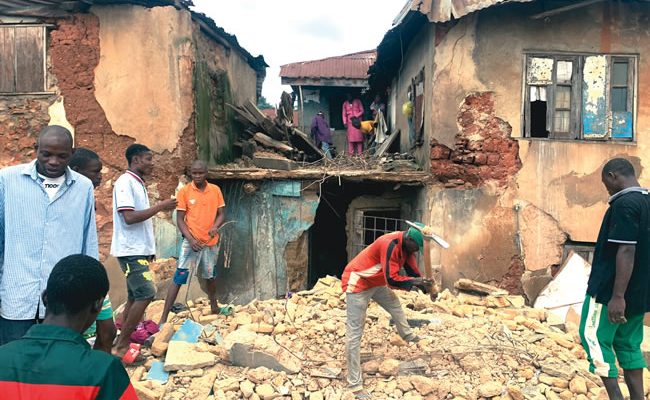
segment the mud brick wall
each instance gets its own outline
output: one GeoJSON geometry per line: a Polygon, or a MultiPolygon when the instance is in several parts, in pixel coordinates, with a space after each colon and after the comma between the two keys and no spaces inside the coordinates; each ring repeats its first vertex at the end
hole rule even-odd
{"type": "MultiPolygon", "coordinates": [[[[94,72],[100,60],[99,19],[94,14],[79,14],[69,19],[59,20],[56,28],[50,34],[49,50],[51,59],[51,67],[64,102],[67,119],[75,129],[75,144],[96,151],[104,162],[103,183],[96,191],[97,203],[97,215],[100,243],[100,254],[105,257],[108,253],[112,232],[112,183],[126,169],[127,165],[124,155],[125,149],[137,140],[131,137],[119,135],[113,131],[102,108],[94,96],[94,72]]],[[[192,118],[173,151],[155,155],[155,167],[153,176],[147,178],[149,192],[152,203],[172,195],[178,183],[178,176],[182,174],[186,165],[196,156],[196,146],[194,140],[194,118],[192,118]]],[[[25,155],[25,139],[13,140],[25,155]]],[[[46,125],[47,119],[37,120],[39,127],[46,125]]],[[[14,135],[21,136],[18,131],[14,135]]]]}
{"type": "Polygon", "coordinates": [[[479,186],[487,181],[495,181],[501,186],[505,185],[518,171],[521,167],[521,162],[518,156],[519,148],[517,141],[510,137],[512,128],[507,122],[495,115],[494,93],[490,92],[475,92],[466,96],[460,107],[457,118],[459,129],[454,148],[450,148],[433,140],[431,147],[431,170],[435,177],[447,187],[474,187],[479,186]]]}

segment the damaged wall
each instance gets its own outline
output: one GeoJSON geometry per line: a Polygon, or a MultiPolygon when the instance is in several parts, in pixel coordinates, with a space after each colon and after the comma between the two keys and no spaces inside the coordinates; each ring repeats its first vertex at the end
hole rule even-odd
{"type": "Polygon", "coordinates": [[[92,7],[91,12],[99,18],[100,59],[94,74],[95,97],[101,106],[114,132],[134,138],[158,153],[174,150],[184,130],[188,125],[193,108],[192,77],[193,48],[192,43],[192,21],[189,12],[180,11],[171,6],[148,8],[130,5],[92,7]]]}
{"type": "MultiPolygon", "coordinates": [[[[71,18],[59,20],[57,27],[50,34],[49,50],[51,54],[53,72],[64,100],[65,111],[70,124],[76,128],[75,141],[77,146],[87,147],[96,151],[104,161],[103,184],[96,190],[98,223],[100,238],[100,251],[103,256],[107,255],[112,233],[112,183],[127,167],[124,152],[127,146],[137,141],[146,142],[156,137],[151,131],[134,132],[132,136],[118,135],[109,121],[106,112],[95,96],[95,69],[100,64],[100,56],[107,72],[109,66],[116,68],[109,74],[118,74],[120,63],[112,59],[124,59],[124,53],[108,51],[102,53],[100,47],[101,28],[99,18],[93,14],[78,14],[71,18]]],[[[147,178],[149,192],[152,203],[172,195],[185,166],[195,157],[195,145],[193,135],[194,124],[190,114],[185,122],[185,126],[180,134],[174,133],[177,138],[172,150],[154,154],[155,168],[152,176],[147,178]]],[[[139,27],[132,32],[125,26],[120,35],[131,33],[131,42],[143,44],[139,39],[139,27]]],[[[127,7],[138,15],[142,10],[138,7],[127,7]]],[[[139,104],[148,104],[151,102],[141,98],[139,104]]],[[[155,116],[145,114],[151,121],[158,118],[155,116]]],[[[137,86],[137,80],[131,84],[137,86]]],[[[173,105],[164,105],[169,109],[173,105]]]]}
{"type": "MultiPolygon", "coordinates": [[[[394,111],[388,111],[393,119],[391,123],[394,130],[400,130],[400,148],[402,152],[408,151],[413,145],[409,138],[409,129],[407,117],[402,112],[402,105],[408,101],[407,94],[413,78],[424,69],[424,88],[430,88],[434,65],[434,55],[436,50],[434,45],[435,35],[435,27],[431,24],[425,24],[405,51],[403,64],[398,74],[393,81],[391,89],[391,100],[394,111]]],[[[429,167],[428,143],[430,139],[433,120],[431,114],[424,111],[424,126],[423,145],[416,148],[414,154],[418,164],[425,170],[429,167]]],[[[424,89],[424,110],[433,110],[433,91],[424,89]]]]}
{"type": "Polygon", "coordinates": [[[256,73],[239,53],[231,51],[216,43],[196,26],[193,30],[193,35],[196,48],[196,61],[193,75],[196,107],[196,138],[199,157],[211,166],[230,162],[236,157],[233,153],[233,144],[236,139],[235,128],[232,113],[227,104],[241,104],[248,100],[256,104],[256,73]]]}
{"type": "MultiPolygon", "coordinates": [[[[639,173],[644,170],[648,162],[642,155],[647,152],[649,120],[647,87],[650,83],[650,71],[647,54],[650,50],[650,42],[644,39],[650,34],[650,6],[637,3],[604,2],[544,19],[530,20],[536,8],[521,4],[490,8],[462,19],[436,39],[434,80],[429,88],[433,93],[430,111],[432,126],[432,173],[445,184],[429,188],[430,222],[453,246],[440,254],[443,267],[443,281],[448,287],[458,276],[497,282],[510,287],[524,273],[523,286],[529,297],[535,297],[541,282],[550,279],[552,268],[561,262],[562,251],[565,241],[595,242],[608,196],[600,180],[600,169],[609,158],[620,156],[630,159],[639,173]],[[613,143],[545,140],[522,138],[522,88],[524,52],[530,49],[541,52],[558,52],[639,54],[635,143],[613,143]]],[[[429,50],[408,55],[416,59],[426,58],[429,50]]],[[[650,179],[641,175],[641,185],[648,186],[650,179]]]]}
{"type": "Polygon", "coordinates": [[[223,254],[218,263],[220,280],[218,280],[220,301],[244,304],[256,298],[262,299],[273,298],[283,295],[295,285],[301,283],[302,275],[306,273],[306,263],[297,264],[296,260],[307,259],[306,231],[313,224],[319,200],[315,192],[301,191],[301,181],[267,181],[244,188],[244,181],[220,183],[226,204],[226,221],[235,221],[224,229],[221,241],[223,254]],[[289,262],[288,257],[294,257],[289,262]]]}
{"type": "MultiPolygon", "coordinates": [[[[155,166],[152,176],[146,177],[151,204],[173,195],[186,168],[197,156],[195,128],[197,109],[194,97],[194,61],[199,57],[204,60],[217,59],[227,81],[240,92],[235,99],[255,98],[256,73],[236,50],[226,50],[215,44],[202,46],[196,42],[203,39],[187,11],[169,7],[146,8],[128,5],[94,6],[90,12],[49,20],[47,47],[47,81],[49,94],[0,96],[0,145],[5,149],[0,156],[0,167],[30,161],[35,157],[33,146],[38,133],[47,123],[69,124],[74,130],[75,145],[90,148],[99,154],[104,164],[102,185],[95,192],[97,203],[96,207],[101,259],[107,264],[111,278],[111,294],[117,298],[116,290],[125,291],[123,276],[116,263],[108,255],[112,231],[112,184],[127,167],[124,150],[136,141],[153,148],[155,166]]],[[[153,219],[160,258],[176,254],[177,233],[169,213],[161,213],[153,219]]],[[[213,134],[214,130],[207,129],[207,135],[213,134]]]]}

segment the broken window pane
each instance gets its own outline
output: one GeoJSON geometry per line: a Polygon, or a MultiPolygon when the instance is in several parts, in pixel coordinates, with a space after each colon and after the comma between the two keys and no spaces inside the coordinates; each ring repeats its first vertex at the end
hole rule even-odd
{"type": "Polygon", "coordinates": [[[558,83],[571,83],[572,74],[573,66],[573,62],[569,61],[557,61],[557,68],[556,75],[558,83]]]}
{"type": "Polygon", "coordinates": [[[555,96],[555,109],[570,109],[571,93],[571,86],[557,86],[555,96]]]}
{"type": "Polygon", "coordinates": [[[527,76],[527,83],[534,85],[548,85],[552,83],[552,75],[554,59],[550,58],[540,58],[534,57],[529,59],[529,62],[527,76]]]}
{"type": "Polygon", "coordinates": [[[611,103],[612,111],[616,112],[619,111],[627,111],[627,94],[628,90],[626,86],[621,88],[612,88],[612,98],[611,103]]]}
{"type": "Polygon", "coordinates": [[[570,111],[556,111],[554,117],[554,132],[569,132],[570,118],[570,111]]]}
{"type": "Polygon", "coordinates": [[[530,136],[537,138],[548,138],[549,132],[547,129],[547,101],[536,100],[538,101],[531,101],[530,106],[530,136]]]}
{"type": "Polygon", "coordinates": [[[624,61],[622,62],[616,61],[618,62],[614,62],[612,72],[612,86],[627,86],[628,74],[628,62],[624,61]]]}

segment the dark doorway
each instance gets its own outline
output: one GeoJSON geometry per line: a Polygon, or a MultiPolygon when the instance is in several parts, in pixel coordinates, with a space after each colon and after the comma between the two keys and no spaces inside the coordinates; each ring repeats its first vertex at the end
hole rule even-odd
{"type": "Polygon", "coordinates": [[[346,213],[352,197],[341,187],[334,185],[323,185],[321,189],[321,200],[317,209],[314,223],[310,230],[309,251],[309,260],[308,287],[312,287],[319,278],[329,275],[340,277],[343,269],[347,263],[347,254],[346,213]]]}
{"type": "Polygon", "coordinates": [[[347,251],[351,251],[353,256],[386,232],[404,229],[401,218],[413,217],[410,211],[414,208],[418,187],[403,187],[396,191],[393,183],[368,183],[342,182],[340,186],[337,181],[331,180],[322,185],[320,189],[321,200],[317,209],[314,222],[309,231],[309,248],[308,287],[312,287],[319,279],[327,275],[340,277],[350,257],[347,251]],[[365,199],[376,195],[383,199],[387,197],[400,199],[390,207],[372,203],[368,204],[365,199]],[[360,199],[364,199],[357,209],[351,208],[351,204],[358,204],[360,199]],[[348,226],[349,221],[355,229],[348,226]]]}

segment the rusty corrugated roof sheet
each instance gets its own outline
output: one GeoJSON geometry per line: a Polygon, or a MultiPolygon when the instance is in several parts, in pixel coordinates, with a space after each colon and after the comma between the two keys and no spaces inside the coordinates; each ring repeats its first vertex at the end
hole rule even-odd
{"type": "Polygon", "coordinates": [[[332,57],[316,60],[299,62],[283,65],[281,66],[280,77],[287,78],[303,78],[366,79],[368,75],[368,68],[375,62],[376,56],[376,50],[368,50],[340,56],[332,57]]]}
{"type": "Polygon", "coordinates": [[[531,2],[535,0],[412,0],[410,9],[413,11],[418,11],[423,14],[432,22],[446,22],[451,20],[460,18],[473,12],[500,4],[519,2],[531,2]]]}

